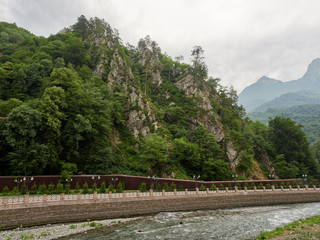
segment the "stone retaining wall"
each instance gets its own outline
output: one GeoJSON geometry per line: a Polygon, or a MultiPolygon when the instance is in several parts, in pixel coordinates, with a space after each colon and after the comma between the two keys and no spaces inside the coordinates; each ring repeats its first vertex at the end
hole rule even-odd
{"type": "Polygon", "coordinates": [[[303,191],[260,191],[226,192],[221,192],[214,194],[193,194],[187,195],[153,196],[142,198],[131,198],[114,199],[111,201],[99,201],[90,203],[72,204],[57,205],[8,209],[0,209],[0,228],[3,229],[25,226],[39,225],[44,224],[82,221],[126,217],[130,217],[142,215],[155,214],[160,212],[177,211],[187,211],[230,208],[269,205],[315,202],[320,202],[320,190],[305,190],[303,191]]]}

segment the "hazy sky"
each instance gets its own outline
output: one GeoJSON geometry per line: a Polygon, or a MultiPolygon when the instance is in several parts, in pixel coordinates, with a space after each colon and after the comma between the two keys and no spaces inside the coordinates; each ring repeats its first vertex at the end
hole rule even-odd
{"type": "Polygon", "coordinates": [[[196,45],[200,45],[205,51],[205,60],[208,66],[210,75],[222,78],[221,84],[228,86],[233,86],[240,92],[245,87],[253,83],[263,75],[285,81],[297,79],[301,77],[306,70],[308,64],[315,58],[320,57],[320,0],[173,0],[0,0],[0,21],[14,22],[18,25],[37,35],[49,36],[75,23],[79,15],[84,15],[88,18],[97,16],[110,23],[113,28],[117,28],[124,43],[128,42],[135,46],[139,39],[148,35],[159,44],[162,50],[172,57],[183,55],[186,62],[190,60],[191,49],[196,45]]]}

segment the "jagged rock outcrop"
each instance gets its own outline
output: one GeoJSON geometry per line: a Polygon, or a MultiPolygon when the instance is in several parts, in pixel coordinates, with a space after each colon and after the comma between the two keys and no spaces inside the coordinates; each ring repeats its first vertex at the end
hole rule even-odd
{"type": "Polygon", "coordinates": [[[157,130],[160,126],[154,114],[150,105],[150,101],[144,101],[143,96],[143,95],[139,90],[137,94],[134,90],[137,90],[133,88],[132,88],[132,92],[130,95],[130,106],[134,105],[135,109],[129,111],[129,118],[127,122],[128,127],[134,135],[135,138],[139,138],[139,133],[141,133],[143,137],[146,137],[150,132],[150,128],[148,127],[152,124],[154,125],[154,129],[157,130]]]}
{"type": "MultiPolygon", "coordinates": [[[[161,126],[160,122],[157,118],[152,108],[151,100],[146,91],[147,87],[152,88],[152,92],[156,92],[159,87],[160,89],[163,82],[161,75],[162,62],[159,59],[159,46],[148,37],[141,39],[136,50],[138,52],[136,60],[145,70],[142,77],[144,82],[142,85],[133,85],[135,78],[130,67],[120,54],[116,44],[114,44],[110,38],[100,36],[92,39],[95,46],[104,45],[113,50],[112,56],[108,58],[105,52],[101,51],[100,57],[97,65],[95,69],[95,74],[101,76],[104,72],[108,71],[107,79],[109,88],[114,89],[116,85],[123,86],[122,90],[127,96],[126,117],[127,115],[126,125],[136,139],[141,137],[145,137],[153,131],[158,130],[161,126]]],[[[196,128],[197,126],[202,125],[207,129],[209,133],[213,134],[218,142],[223,143],[230,167],[235,172],[241,159],[239,157],[239,152],[230,140],[225,141],[227,133],[219,115],[212,104],[213,99],[220,103],[220,98],[206,81],[202,81],[196,80],[186,69],[179,74],[183,77],[174,85],[179,89],[184,91],[187,97],[192,98],[196,105],[197,112],[195,117],[191,117],[187,119],[191,130],[196,128]]],[[[165,92],[164,97],[169,100],[171,96],[169,92],[165,92]]],[[[114,142],[119,142],[117,137],[114,142]]],[[[169,105],[175,105],[172,101],[169,105]]]]}
{"type": "Polygon", "coordinates": [[[209,133],[213,134],[219,143],[225,136],[225,132],[222,124],[218,119],[218,115],[213,109],[210,99],[218,97],[212,94],[212,89],[208,85],[204,84],[202,85],[202,89],[200,89],[199,85],[200,84],[196,82],[191,74],[188,75],[175,84],[179,89],[184,90],[186,95],[191,98],[196,98],[198,97],[202,100],[198,103],[198,107],[199,107],[207,111],[207,113],[203,115],[199,116],[195,119],[193,118],[189,119],[195,126],[202,125],[209,131],[209,133]]]}
{"type": "MultiPolygon", "coordinates": [[[[208,84],[202,83],[201,88],[200,87],[200,83],[196,81],[190,73],[184,78],[175,84],[179,89],[184,90],[187,96],[191,98],[199,98],[202,100],[198,103],[198,107],[206,110],[206,114],[198,114],[198,118],[190,118],[189,120],[192,124],[194,128],[201,124],[207,129],[209,133],[213,134],[218,142],[222,142],[225,137],[225,131],[221,122],[211,103],[211,99],[218,99],[219,97],[213,94],[212,88],[208,84]]],[[[241,159],[238,157],[239,153],[231,141],[225,143],[226,149],[226,153],[229,160],[230,166],[233,171],[236,171],[236,168],[241,159]]]]}

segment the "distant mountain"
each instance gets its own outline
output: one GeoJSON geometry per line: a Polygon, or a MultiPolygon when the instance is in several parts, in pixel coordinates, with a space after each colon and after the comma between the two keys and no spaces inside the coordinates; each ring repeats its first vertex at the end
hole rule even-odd
{"type": "Polygon", "coordinates": [[[261,112],[266,111],[271,108],[272,109],[280,109],[289,108],[297,105],[314,104],[319,104],[320,102],[320,90],[302,90],[304,91],[292,92],[291,92],[283,94],[279,97],[277,97],[272,100],[267,102],[252,110],[251,112],[261,112]]]}
{"type": "Polygon", "coordinates": [[[245,88],[239,95],[239,104],[243,105],[248,113],[262,105],[267,103],[267,102],[279,97],[283,94],[305,90],[320,90],[320,58],[317,58],[309,65],[307,70],[303,77],[297,80],[290,81],[288,82],[284,82],[277,80],[264,76],[255,83],[245,88]]]}

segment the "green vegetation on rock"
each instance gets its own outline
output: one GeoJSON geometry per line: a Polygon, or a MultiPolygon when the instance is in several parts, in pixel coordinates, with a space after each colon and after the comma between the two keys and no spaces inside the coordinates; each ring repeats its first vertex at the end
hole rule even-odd
{"type": "MultiPolygon", "coordinates": [[[[291,135],[296,138],[297,144],[293,141],[287,142],[292,152],[278,148],[278,137],[288,141],[284,136],[276,136],[272,126],[267,127],[244,118],[245,113],[243,108],[237,105],[238,96],[234,89],[221,86],[218,78],[208,77],[208,72],[203,55],[204,50],[198,45],[191,50],[192,65],[182,62],[181,57],[174,59],[162,52],[157,43],[148,36],[139,40],[136,47],[128,44],[124,46],[117,31],[102,19],[80,16],[77,23],[50,37],[38,37],[12,24],[1,22],[0,61],[0,162],[0,175],[22,175],[61,174],[63,179],[70,179],[71,175],[80,172],[87,174],[124,174],[191,179],[194,175],[201,176],[201,180],[231,180],[234,173],[239,174],[239,179],[254,178],[264,178],[275,171],[280,177],[297,177],[307,173],[310,177],[318,175],[318,167],[297,125],[285,119],[274,119],[273,122],[288,121],[291,135]]],[[[57,189],[49,185],[48,189],[38,186],[39,192],[62,192],[62,186],[57,189]]],[[[108,186],[108,191],[123,191],[124,185],[108,186]]],[[[288,127],[284,124],[278,124],[286,132],[288,127]]],[[[93,191],[85,186],[85,192],[93,191]]]]}

